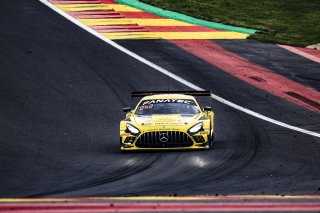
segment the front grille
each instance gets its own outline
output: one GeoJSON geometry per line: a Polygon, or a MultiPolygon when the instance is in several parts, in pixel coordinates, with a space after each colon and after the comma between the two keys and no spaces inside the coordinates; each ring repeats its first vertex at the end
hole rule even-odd
{"type": "Polygon", "coordinates": [[[148,132],[141,135],[137,140],[135,145],[138,147],[143,148],[157,148],[176,147],[188,147],[193,145],[193,142],[191,138],[185,133],[177,131],[162,131],[160,132],[148,132]],[[166,137],[168,141],[166,141],[164,137],[166,137]]]}

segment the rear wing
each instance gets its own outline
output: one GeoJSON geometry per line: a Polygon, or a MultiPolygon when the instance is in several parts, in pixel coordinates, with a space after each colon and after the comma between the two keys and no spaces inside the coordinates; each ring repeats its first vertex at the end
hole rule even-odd
{"type": "Polygon", "coordinates": [[[181,94],[193,96],[211,96],[211,91],[134,91],[136,92],[132,92],[131,97],[142,97],[151,95],[162,94],[181,94]]]}

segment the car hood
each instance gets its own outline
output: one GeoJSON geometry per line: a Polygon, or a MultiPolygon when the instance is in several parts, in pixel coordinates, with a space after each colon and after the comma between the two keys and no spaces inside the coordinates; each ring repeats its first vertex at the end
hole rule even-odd
{"type": "Polygon", "coordinates": [[[174,114],[172,115],[157,115],[143,116],[139,116],[134,118],[134,122],[139,126],[157,126],[161,125],[170,126],[175,126],[179,125],[188,126],[193,123],[198,119],[199,115],[200,114],[194,115],[184,115],[174,114]]]}

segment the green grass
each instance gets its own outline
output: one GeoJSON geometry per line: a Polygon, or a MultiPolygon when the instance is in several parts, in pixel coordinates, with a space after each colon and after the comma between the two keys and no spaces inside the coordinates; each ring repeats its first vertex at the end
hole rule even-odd
{"type": "Polygon", "coordinates": [[[266,42],[301,46],[305,46],[320,42],[320,0],[237,0],[139,0],[142,2],[165,9],[188,15],[205,20],[237,26],[253,28],[260,31],[249,37],[251,38],[266,42]]]}

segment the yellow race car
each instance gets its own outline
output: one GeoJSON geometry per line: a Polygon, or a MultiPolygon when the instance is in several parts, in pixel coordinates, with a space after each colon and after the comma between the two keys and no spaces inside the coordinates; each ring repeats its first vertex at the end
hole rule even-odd
{"type": "Polygon", "coordinates": [[[157,150],[162,149],[166,150],[179,149],[211,149],[214,138],[214,114],[210,107],[205,107],[201,108],[194,96],[211,96],[211,91],[158,91],[156,92],[133,92],[131,97],[143,97],[133,110],[129,107],[124,108],[123,111],[126,112],[126,118],[120,122],[120,147],[121,151],[140,150],[157,150]]]}

